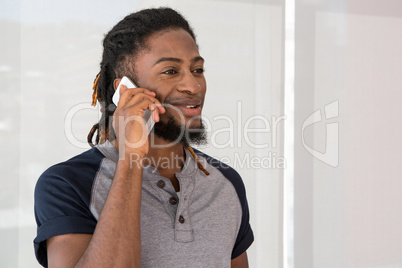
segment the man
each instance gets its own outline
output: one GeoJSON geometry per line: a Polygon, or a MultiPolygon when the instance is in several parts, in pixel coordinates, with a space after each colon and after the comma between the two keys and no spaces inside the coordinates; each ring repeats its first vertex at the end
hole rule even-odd
{"type": "Polygon", "coordinates": [[[35,191],[35,215],[38,225],[38,234],[34,241],[37,259],[44,266],[57,267],[248,267],[246,251],[253,241],[244,186],[240,177],[233,169],[206,155],[189,147],[189,143],[201,143],[205,138],[200,117],[206,91],[206,82],[203,73],[204,59],[200,56],[193,31],[181,15],[169,8],[144,10],[131,14],[118,23],[105,37],[101,70],[94,83],[93,102],[100,101],[102,117],[99,123],[94,126],[89,136],[90,143],[94,132],[98,131],[97,140],[100,144],[90,150],[67,161],[49,168],[39,179],[35,191]],[[112,97],[123,76],[128,76],[139,88],[121,88],[117,108],[112,102],[112,97]],[[142,116],[146,110],[152,110],[152,117],[156,123],[152,132],[147,136],[142,116]]]}

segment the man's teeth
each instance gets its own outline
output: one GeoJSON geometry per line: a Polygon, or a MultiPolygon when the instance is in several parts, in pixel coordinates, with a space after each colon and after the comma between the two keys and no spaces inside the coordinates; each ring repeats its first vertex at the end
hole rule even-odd
{"type": "Polygon", "coordinates": [[[196,108],[196,106],[192,106],[188,105],[190,106],[184,106],[187,108],[191,108],[192,109],[196,108]]]}

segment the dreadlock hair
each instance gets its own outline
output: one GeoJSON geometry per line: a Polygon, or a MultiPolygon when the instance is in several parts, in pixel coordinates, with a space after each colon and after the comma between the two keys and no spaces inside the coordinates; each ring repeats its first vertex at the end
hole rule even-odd
{"type": "Polygon", "coordinates": [[[100,121],[93,126],[88,135],[87,140],[90,146],[95,146],[92,142],[94,134],[96,133],[95,144],[102,144],[108,139],[115,139],[115,135],[110,120],[116,108],[112,100],[113,95],[115,91],[113,83],[116,78],[127,76],[134,82],[137,80],[133,62],[140,51],[147,48],[147,38],[156,33],[165,30],[183,29],[188,32],[196,42],[195,35],[187,20],[180,14],[176,11],[170,8],[153,8],[151,9],[145,9],[127,16],[111,29],[105,36],[103,43],[103,51],[102,60],[100,64],[100,70],[94,82],[92,100],[92,105],[95,106],[97,101],[99,101],[102,115],[100,121]]]}

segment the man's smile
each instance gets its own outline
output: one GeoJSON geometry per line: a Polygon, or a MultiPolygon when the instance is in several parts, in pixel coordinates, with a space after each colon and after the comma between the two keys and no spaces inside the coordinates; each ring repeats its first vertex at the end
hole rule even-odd
{"type": "MultiPolygon", "coordinates": [[[[186,117],[190,117],[197,116],[201,115],[202,107],[203,102],[201,98],[176,98],[178,99],[173,99],[166,101],[165,100],[165,104],[171,105],[179,109],[180,109],[181,113],[186,117]]],[[[165,107],[168,108],[169,110],[169,107],[165,107]]]]}

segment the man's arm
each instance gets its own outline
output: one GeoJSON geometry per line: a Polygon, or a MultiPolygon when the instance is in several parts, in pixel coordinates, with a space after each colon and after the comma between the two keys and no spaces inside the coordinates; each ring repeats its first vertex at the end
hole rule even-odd
{"type": "Polygon", "coordinates": [[[142,169],[135,170],[127,167],[129,161],[119,161],[113,183],[93,235],[83,234],[69,234],[52,237],[47,241],[48,261],[49,267],[140,267],[141,248],[140,225],[140,212],[142,173],[142,169]]]}
{"type": "Polygon", "coordinates": [[[165,110],[156,98],[154,92],[141,88],[127,89],[124,85],[120,91],[121,97],[117,108],[113,116],[114,125],[119,151],[119,159],[113,181],[93,235],[77,234],[67,234],[53,237],[47,240],[48,261],[49,267],[140,267],[141,259],[141,243],[140,218],[142,183],[142,159],[148,154],[149,146],[147,138],[135,148],[128,146],[126,142],[140,142],[146,133],[143,122],[139,120],[132,120],[133,116],[141,118],[145,109],[158,110],[153,114],[155,122],[159,121],[159,112],[163,113],[165,110]],[[132,154],[135,154],[135,162],[132,161],[132,154]]]}
{"type": "Polygon", "coordinates": [[[74,267],[79,260],[82,256],[86,249],[92,237],[92,234],[66,234],[53,237],[47,240],[48,266],[51,267],[74,267]]]}
{"type": "Polygon", "coordinates": [[[249,267],[248,262],[247,254],[246,252],[242,253],[242,254],[231,261],[231,268],[247,268],[249,267]]]}

